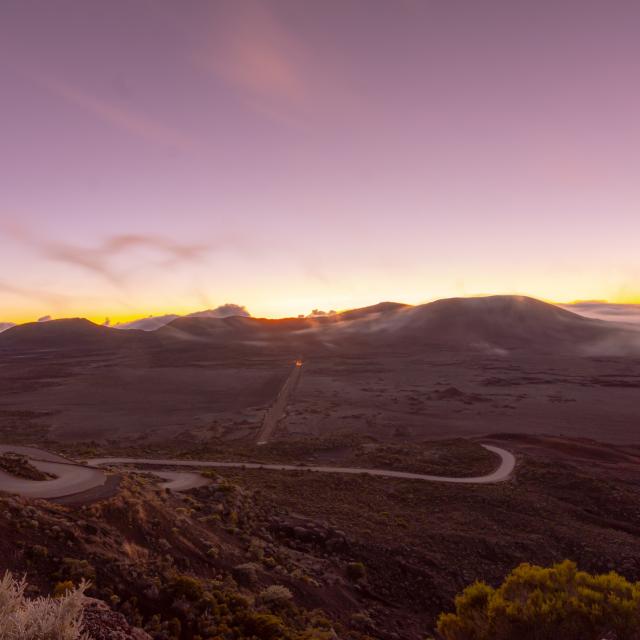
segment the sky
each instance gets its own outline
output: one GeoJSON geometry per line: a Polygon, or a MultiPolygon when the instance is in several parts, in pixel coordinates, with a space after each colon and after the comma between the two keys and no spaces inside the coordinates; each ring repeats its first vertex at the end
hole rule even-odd
{"type": "Polygon", "coordinates": [[[629,0],[232,0],[166,2],[162,0],[3,0],[0,7],[0,321],[22,322],[42,317],[82,316],[115,322],[152,314],[185,313],[229,303],[245,305],[253,315],[272,317],[307,313],[312,309],[343,309],[389,300],[417,303],[444,297],[499,293],[527,294],[551,301],[604,300],[615,303],[640,303],[640,2],[629,0]]]}

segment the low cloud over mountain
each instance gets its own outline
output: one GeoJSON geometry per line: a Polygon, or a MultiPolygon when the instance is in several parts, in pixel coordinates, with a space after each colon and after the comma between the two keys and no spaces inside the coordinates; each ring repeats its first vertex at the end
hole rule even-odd
{"type": "MultiPolygon", "coordinates": [[[[113,325],[116,329],[135,329],[147,331],[153,331],[173,321],[182,316],[175,314],[168,314],[160,316],[152,316],[135,320],[130,322],[113,325]]],[[[222,318],[233,316],[251,317],[245,306],[227,303],[216,308],[192,313],[184,317],[222,318]]]]}
{"type": "Polygon", "coordinates": [[[583,301],[563,306],[564,308],[584,316],[596,319],[609,321],[631,323],[636,324],[640,327],[640,304],[618,304],[596,301],[583,301]]]}
{"type": "Polygon", "coordinates": [[[216,318],[223,317],[235,316],[250,317],[251,315],[248,311],[245,306],[238,305],[230,303],[228,303],[211,310],[206,310],[189,314],[188,317],[212,317],[216,318]]]}

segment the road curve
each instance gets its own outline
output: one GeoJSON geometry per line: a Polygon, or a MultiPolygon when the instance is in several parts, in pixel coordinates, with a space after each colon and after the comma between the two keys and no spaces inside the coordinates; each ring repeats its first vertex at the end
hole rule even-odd
{"type": "Polygon", "coordinates": [[[100,469],[80,464],[58,455],[38,448],[13,445],[0,445],[0,454],[12,452],[21,454],[28,458],[31,465],[41,471],[54,475],[55,479],[42,481],[30,480],[14,476],[0,469],[0,490],[33,498],[58,498],[83,492],[103,485],[106,481],[106,474],[100,469]]]}
{"type": "Polygon", "coordinates": [[[491,473],[483,476],[467,477],[457,477],[439,476],[390,470],[350,467],[313,466],[290,464],[269,464],[265,463],[210,461],[177,459],[123,458],[102,458],[92,459],[88,461],[92,466],[115,465],[161,465],[208,468],[240,468],[253,469],[309,471],[313,472],[347,474],[363,474],[381,477],[419,480],[433,482],[468,484],[485,484],[501,482],[507,480],[511,475],[515,467],[516,460],[514,455],[508,451],[495,446],[482,444],[484,448],[500,456],[500,465],[491,473]]]}
{"type": "Polygon", "coordinates": [[[37,481],[21,479],[0,470],[0,491],[18,494],[34,498],[59,498],[80,493],[104,485],[107,476],[102,466],[134,465],[131,471],[152,473],[165,481],[162,486],[179,491],[206,485],[211,481],[194,472],[164,471],[149,470],[146,465],[200,468],[235,468],[277,470],[288,470],[357,475],[364,474],[379,477],[408,479],[432,482],[462,484],[487,484],[507,481],[514,471],[516,460],[513,454],[501,448],[483,444],[484,448],[500,457],[500,465],[490,474],[472,477],[450,477],[389,470],[348,467],[312,466],[289,464],[273,464],[175,459],[130,458],[115,457],[89,459],[87,465],[80,465],[60,456],[36,448],[7,445],[0,445],[0,453],[12,451],[26,455],[34,467],[57,476],[54,480],[37,481]]]}
{"type": "Polygon", "coordinates": [[[102,470],[86,466],[31,460],[32,466],[40,470],[58,476],[54,479],[40,481],[21,478],[9,474],[0,470],[0,490],[33,498],[55,498],[67,496],[83,492],[89,489],[103,485],[106,480],[106,475],[102,470]]]}

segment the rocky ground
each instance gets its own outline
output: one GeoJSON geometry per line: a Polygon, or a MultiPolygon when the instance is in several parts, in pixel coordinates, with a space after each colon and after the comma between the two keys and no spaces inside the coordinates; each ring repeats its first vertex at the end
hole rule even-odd
{"type": "Polygon", "coordinates": [[[103,602],[99,600],[88,598],[83,613],[83,631],[91,636],[91,640],[152,640],[148,634],[138,627],[132,627],[123,615],[113,610],[103,602]]]}

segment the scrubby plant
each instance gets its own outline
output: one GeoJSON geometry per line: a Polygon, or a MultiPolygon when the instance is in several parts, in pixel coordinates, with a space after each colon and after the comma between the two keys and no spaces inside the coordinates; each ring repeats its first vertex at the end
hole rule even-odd
{"type": "Polygon", "coordinates": [[[96,576],[95,568],[86,559],[79,559],[68,557],[63,558],[59,573],[62,578],[72,580],[79,583],[82,580],[95,582],[96,576]]]}
{"type": "Polygon", "coordinates": [[[75,587],[74,583],[70,580],[58,582],[54,587],[52,597],[57,598],[62,597],[73,591],[75,587]]]}
{"type": "Polygon", "coordinates": [[[89,636],[81,632],[83,604],[83,594],[88,585],[84,582],[77,588],[58,598],[42,598],[28,599],[24,596],[26,584],[24,580],[16,581],[8,571],[0,582],[0,640],[89,640],[89,636]]]}
{"type": "Polygon", "coordinates": [[[262,590],[259,595],[259,601],[266,606],[276,607],[281,606],[291,601],[293,597],[291,591],[286,587],[282,585],[276,585],[274,584],[262,590]]]}
{"type": "Polygon", "coordinates": [[[573,562],[565,561],[550,568],[545,568],[525,563],[517,567],[496,590],[483,582],[475,582],[455,598],[455,613],[442,613],[438,621],[437,630],[445,640],[555,640],[599,640],[609,634],[627,640],[640,640],[640,583],[632,583],[614,572],[597,576],[579,570],[573,562]]]}
{"type": "Polygon", "coordinates": [[[286,632],[283,622],[279,617],[271,614],[261,613],[249,613],[245,619],[243,629],[244,633],[250,637],[260,638],[262,640],[281,640],[287,637],[285,634],[286,632]]]}
{"type": "Polygon", "coordinates": [[[254,585],[258,580],[258,571],[260,567],[256,562],[247,562],[233,568],[233,573],[237,581],[241,584],[247,586],[254,585]]]}
{"type": "Polygon", "coordinates": [[[197,578],[186,575],[178,574],[173,576],[168,585],[169,589],[176,598],[183,598],[189,601],[194,602],[202,600],[205,594],[205,589],[202,581],[197,578]]]}

